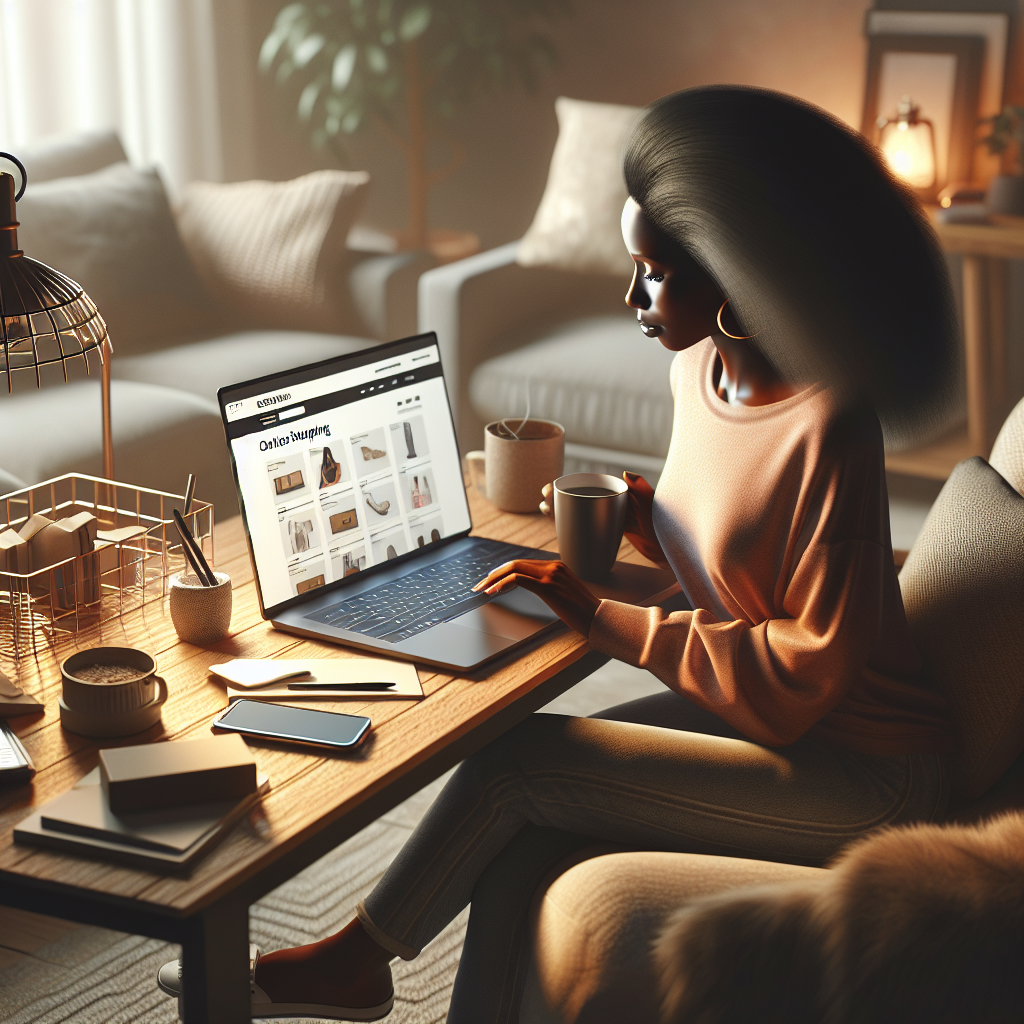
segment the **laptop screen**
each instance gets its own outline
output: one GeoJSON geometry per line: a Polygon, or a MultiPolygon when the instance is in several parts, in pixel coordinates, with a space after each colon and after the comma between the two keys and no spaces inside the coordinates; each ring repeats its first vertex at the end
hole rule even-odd
{"type": "Polygon", "coordinates": [[[458,450],[435,334],[427,334],[219,390],[219,397],[263,607],[268,612],[321,587],[329,587],[355,574],[451,536],[467,533],[471,525],[458,450]]]}

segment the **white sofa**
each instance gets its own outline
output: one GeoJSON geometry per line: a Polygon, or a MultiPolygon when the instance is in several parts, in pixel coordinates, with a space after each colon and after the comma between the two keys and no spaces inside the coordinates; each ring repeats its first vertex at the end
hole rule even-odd
{"type": "MultiPolygon", "coordinates": [[[[348,247],[332,270],[330,317],[318,331],[290,329],[285,317],[251,317],[217,300],[202,283],[184,248],[157,172],[130,168],[117,136],[107,133],[77,137],[19,155],[28,169],[28,191],[19,206],[19,243],[26,253],[80,281],[107,320],[113,347],[112,416],[117,480],[181,493],[189,471],[198,474],[197,496],[214,503],[219,519],[238,511],[216,396],[220,386],[357,350],[381,340],[415,332],[415,281],[429,261],[422,254],[373,251],[348,247]]],[[[42,388],[0,394],[0,494],[72,471],[101,475],[101,422],[99,380],[47,381],[42,388]]]]}

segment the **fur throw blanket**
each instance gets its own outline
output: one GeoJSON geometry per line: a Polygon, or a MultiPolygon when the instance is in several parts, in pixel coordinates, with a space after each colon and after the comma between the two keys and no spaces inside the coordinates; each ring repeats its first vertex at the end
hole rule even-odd
{"type": "Polygon", "coordinates": [[[885,831],[860,841],[844,852],[820,883],[750,889],[708,899],[676,912],[657,942],[655,952],[663,979],[665,1024],[966,1024],[973,1021],[998,1024],[1024,1021],[1024,814],[1010,814],[976,827],[922,825],[885,831]]]}

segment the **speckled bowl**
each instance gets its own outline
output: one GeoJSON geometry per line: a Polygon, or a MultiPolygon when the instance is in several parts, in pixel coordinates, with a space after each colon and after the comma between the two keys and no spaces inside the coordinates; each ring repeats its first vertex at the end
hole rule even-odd
{"type": "Polygon", "coordinates": [[[185,642],[197,645],[209,644],[224,639],[229,633],[232,606],[232,593],[230,577],[224,573],[214,572],[219,584],[214,587],[203,586],[193,574],[179,573],[170,580],[169,604],[172,621],[179,638],[185,642]]]}

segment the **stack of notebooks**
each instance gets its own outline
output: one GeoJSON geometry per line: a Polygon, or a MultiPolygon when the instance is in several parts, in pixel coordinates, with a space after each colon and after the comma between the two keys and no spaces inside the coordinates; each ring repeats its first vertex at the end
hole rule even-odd
{"type": "Polygon", "coordinates": [[[165,743],[101,751],[101,764],[70,790],[21,822],[14,830],[14,841],[64,852],[83,853],[146,869],[173,870],[188,867],[222,837],[269,789],[269,779],[256,773],[255,764],[240,736],[234,735],[196,741],[165,743]],[[196,802],[197,793],[204,802],[196,802]]]}

